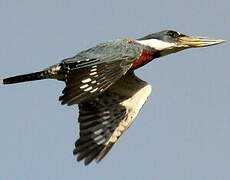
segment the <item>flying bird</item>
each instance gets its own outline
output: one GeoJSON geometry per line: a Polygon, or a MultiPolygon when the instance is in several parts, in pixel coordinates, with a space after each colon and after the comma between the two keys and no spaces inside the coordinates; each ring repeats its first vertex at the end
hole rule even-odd
{"type": "Polygon", "coordinates": [[[178,32],[170,30],[166,30],[156,33],[150,34],[138,39],[122,39],[106,41],[86,50],[82,51],[73,57],[62,60],[61,62],[41,71],[7,78],[1,81],[2,84],[10,84],[43,79],[56,79],[65,82],[66,85],[59,99],[62,105],[71,105],[78,104],[79,110],[79,115],[78,120],[80,129],[79,138],[76,142],[73,154],[77,156],[77,161],[84,160],[85,166],[94,161],[99,162],[105,156],[120,137],[130,126],[133,122],[141,108],[147,99],[151,92],[151,85],[137,77],[134,73],[135,70],[150,62],[154,59],[186,49],[200,47],[215,45],[224,42],[224,40],[218,40],[201,37],[190,36],[182,34],[178,32]]]}

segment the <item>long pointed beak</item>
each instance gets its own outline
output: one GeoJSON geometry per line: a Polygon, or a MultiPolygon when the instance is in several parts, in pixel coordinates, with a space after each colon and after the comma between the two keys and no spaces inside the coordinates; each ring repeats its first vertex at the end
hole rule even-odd
{"type": "Polygon", "coordinates": [[[192,47],[196,48],[197,47],[201,47],[210,46],[218,44],[225,42],[225,40],[217,39],[212,39],[204,37],[199,37],[183,35],[183,36],[178,37],[180,44],[185,47],[192,47]]]}

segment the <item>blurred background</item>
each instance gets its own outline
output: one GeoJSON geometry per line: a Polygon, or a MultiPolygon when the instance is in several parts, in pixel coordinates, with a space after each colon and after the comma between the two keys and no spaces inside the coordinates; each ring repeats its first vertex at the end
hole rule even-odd
{"type": "MultiPolygon", "coordinates": [[[[35,180],[46,179],[52,180],[75,179],[93,179],[108,180],[123,179],[194,180],[229,180],[230,174],[230,99],[229,42],[216,46],[197,49],[192,49],[158,59],[146,66],[136,71],[137,76],[153,85],[152,94],[145,105],[134,123],[100,164],[93,163],[87,167],[75,161],[72,151],[79,132],[77,121],[78,112],[76,106],[61,106],[57,100],[65,84],[54,80],[47,80],[0,87],[0,180],[7,180],[15,179],[20,180],[31,179],[35,180]]],[[[135,39],[151,33],[167,29],[172,29],[190,35],[196,35],[229,40],[230,22],[229,1],[223,0],[198,0],[190,1],[176,0],[172,1],[132,0],[102,0],[98,1],[52,0],[19,0],[0,0],[0,78],[43,69],[98,43],[107,40],[121,38],[128,38],[135,39]]]]}

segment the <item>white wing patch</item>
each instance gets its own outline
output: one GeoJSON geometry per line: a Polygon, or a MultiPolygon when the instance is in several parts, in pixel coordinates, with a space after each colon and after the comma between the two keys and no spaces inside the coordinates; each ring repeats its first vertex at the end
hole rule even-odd
{"type": "Polygon", "coordinates": [[[88,87],[90,85],[86,84],[83,84],[85,85],[80,86],[80,89],[84,89],[88,87]]]}
{"type": "Polygon", "coordinates": [[[83,83],[87,83],[91,81],[91,78],[88,78],[81,81],[83,83]]]}
{"type": "Polygon", "coordinates": [[[126,107],[127,113],[126,119],[120,122],[119,126],[117,127],[111,137],[106,144],[106,145],[112,142],[113,143],[115,143],[122,133],[129,128],[133,121],[136,117],[141,108],[147,99],[151,92],[151,86],[149,85],[147,85],[136,93],[134,96],[120,103],[122,105],[126,107]]]}
{"type": "Polygon", "coordinates": [[[120,103],[120,105],[124,106],[126,109],[126,118],[120,122],[118,126],[114,131],[109,140],[105,143],[105,147],[98,156],[97,155],[96,161],[99,162],[106,152],[116,143],[119,138],[130,126],[136,117],[142,107],[146,101],[148,97],[151,93],[151,85],[147,85],[141,89],[134,95],[130,98],[120,103]]]}

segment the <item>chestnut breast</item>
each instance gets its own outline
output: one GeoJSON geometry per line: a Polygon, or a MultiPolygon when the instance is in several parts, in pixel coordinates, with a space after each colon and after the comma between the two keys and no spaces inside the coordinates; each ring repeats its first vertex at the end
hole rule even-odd
{"type": "Polygon", "coordinates": [[[153,60],[153,59],[158,57],[158,55],[156,54],[151,53],[149,50],[143,49],[141,54],[134,62],[131,67],[132,70],[134,70],[140,67],[141,67],[149,62],[153,60]]]}

